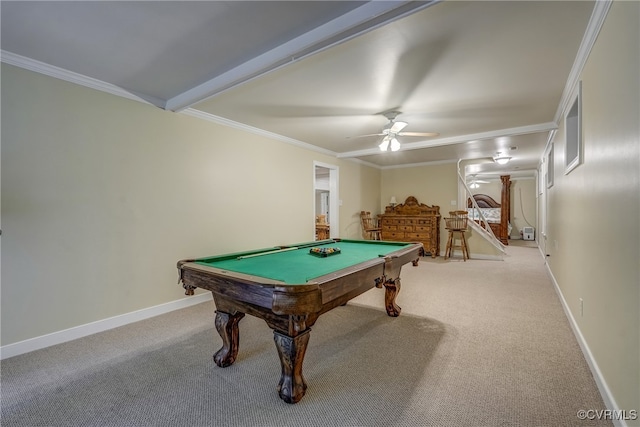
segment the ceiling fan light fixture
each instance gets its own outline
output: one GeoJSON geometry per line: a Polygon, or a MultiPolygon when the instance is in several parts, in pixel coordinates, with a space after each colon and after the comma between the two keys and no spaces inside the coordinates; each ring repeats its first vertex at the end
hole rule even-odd
{"type": "Polygon", "coordinates": [[[479,184],[475,182],[473,182],[468,186],[473,189],[479,188],[479,184]]]}
{"type": "Polygon", "coordinates": [[[385,150],[386,152],[389,146],[390,140],[391,139],[387,136],[385,136],[379,146],[380,150],[384,152],[385,150]]]}
{"type": "Polygon", "coordinates": [[[397,138],[406,136],[409,137],[431,137],[439,135],[438,133],[430,132],[401,132],[409,123],[402,121],[395,121],[395,119],[400,112],[398,111],[391,111],[383,114],[389,121],[382,129],[380,133],[376,134],[362,135],[356,137],[384,136],[383,138],[378,146],[381,151],[384,152],[389,150],[394,151],[400,150],[401,145],[397,138]]]}

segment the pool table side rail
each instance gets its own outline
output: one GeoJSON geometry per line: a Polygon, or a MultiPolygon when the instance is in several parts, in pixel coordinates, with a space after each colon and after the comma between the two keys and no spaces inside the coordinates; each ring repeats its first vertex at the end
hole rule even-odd
{"type": "Polygon", "coordinates": [[[326,283],[327,285],[321,287],[323,306],[333,301],[332,307],[326,307],[323,311],[329,310],[333,307],[344,303],[377,285],[381,285],[386,280],[399,278],[401,266],[416,261],[423,246],[422,243],[409,244],[405,242],[401,244],[406,247],[388,255],[377,258],[312,279],[309,283],[314,282],[319,284],[326,283]],[[348,293],[343,292],[346,285],[351,288],[348,293]],[[379,269],[369,267],[378,264],[379,269]],[[357,287],[352,286],[359,283],[357,287]]]}
{"type": "Polygon", "coordinates": [[[244,251],[227,254],[217,255],[185,260],[180,261],[183,262],[195,262],[204,265],[219,261],[234,259],[240,257],[253,255],[280,250],[294,248],[307,248],[329,244],[343,242],[352,242],[373,244],[380,245],[406,246],[411,243],[406,242],[384,241],[375,241],[357,240],[334,238],[336,239],[329,239],[291,244],[244,251]]]}
{"type": "Polygon", "coordinates": [[[196,263],[191,260],[178,261],[179,276],[187,295],[193,295],[193,288],[205,289],[225,297],[270,309],[276,314],[296,314],[301,310],[320,314],[345,303],[375,286],[380,285],[386,280],[399,278],[401,266],[418,259],[422,244],[402,242],[402,248],[387,255],[365,261],[310,280],[303,284],[289,284],[260,276],[250,275],[222,269],[196,263]]]}
{"type": "Polygon", "coordinates": [[[271,279],[255,277],[258,281],[253,280],[246,275],[221,270],[214,268],[192,263],[184,263],[180,268],[180,278],[187,295],[193,295],[193,288],[199,288],[210,291],[215,294],[217,294],[266,308],[272,307],[272,296],[275,283],[260,283],[271,279]]]}
{"type": "Polygon", "coordinates": [[[274,251],[291,248],[293,247],[304,248],[326,244],[335,243],[340,239],[328,239],[326,240],[308,242],[304,242],[291,245],[283,245],[258,249],[244,251],[227,254],[217,255],[187,260],[186,261],[195,262],[205,264],[207,264],[218,261],[222,261],[230,259],[235,259],[239,257],[254,255],[274,251]]]}
{"type": "MultiPolygon", "coordinates": [[[[404,258],[402,265],[419,258],[419,256],[415,256],[417,250],[418,254],[423,245],[422,243],[392,242],[397,245],[404,247],[386,255],[360,263],[311,279],[306,283],[323,283],[334,279],[337,277],[342,276],[361,269],[365,266],[369,264],[384,263],[386,259],[404,258]]],[[[376,242],[386,244],[391,242],[386,242],[378,241],[376,242]]]]}
{"type": "Polygon", "coordinates": [[[253,255],[261,253],[266,252],[282,249],[281,245],[274,247],[264,248],[231,253],[227,254],[210,256],[206,257],[184,260],[185,261],[201,263],[205,264],[208,263],[230,259],[235,259],[241,256],[253,255]]]}

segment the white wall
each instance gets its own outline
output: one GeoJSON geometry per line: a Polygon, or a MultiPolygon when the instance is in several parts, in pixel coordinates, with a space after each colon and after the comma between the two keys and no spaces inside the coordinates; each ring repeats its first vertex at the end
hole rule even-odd
{"type": "Polygon", "coordinates": [[[604,382],[600,388],[618,409],[640,410],[640,123],[640,2],[614,1],[581,76],[583,99],[583,163],[566,176],[564,165],[565,128],[562,122],[554,140],[554,185],[547,192],[548,232],[545,244],[549,267],[594,363],[604,382]]]}
{"type": "Polygon", "coordinates": [[[341,237],[360,238],[360,228],[352,222],[363,206],[378,206],[380,171],[234,129],[117,97],[3,64],[2,69],[2,273],[2,346],[184,298],[184,292],[177,284],[177,260],[314,239],[314,216],[313,161],[338,165],[340,174],[340,197],[344,202],[340,210],[341,237]]]}

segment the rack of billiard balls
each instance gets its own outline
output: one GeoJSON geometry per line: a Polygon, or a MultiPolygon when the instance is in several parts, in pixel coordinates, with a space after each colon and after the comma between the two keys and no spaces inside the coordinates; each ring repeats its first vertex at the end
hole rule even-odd
{"type": "Polygon", "coordinates": [[[310,254],[313,255],[320,257],[326,257],[339,254],[341,251],[340,249],[336,247],[322,248],[317,248],[315,247],[310,249],[310,254]]]}

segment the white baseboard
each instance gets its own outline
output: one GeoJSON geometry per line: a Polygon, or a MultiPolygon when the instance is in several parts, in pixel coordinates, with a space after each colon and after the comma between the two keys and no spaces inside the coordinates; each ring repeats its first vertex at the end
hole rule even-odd
{"type": "MultiPolygon", "coordinates": [[[[599,391],[603,399],[606,408],[615,413],[621,413],[620,409],[616,403],[597,363],[592,354],[586,341],[583,336],[573,315],[570,310],[568,305],[556,280],[547,262],[545,262],[546,269],[554,285],[555,290],[560,299],[563,308],[572,329],[597,385],[599,391]]],[[[627,427],[627,423],[623,420],[612,419],[614,426],[623,427],[627,427]]],[[[544,259],[546,256],[540,251],[544,259]]],[[[587,410],[593,408],[583,408],[587,410]]]]}
{"type": "Polygon", "coordinates": [[[101,320],[26,340],[0,347],[0,360],[37,350],[69,341],[146,319],[204,302],[212,300],[212,293],[206,292],[178,300],[101,320]]]}

